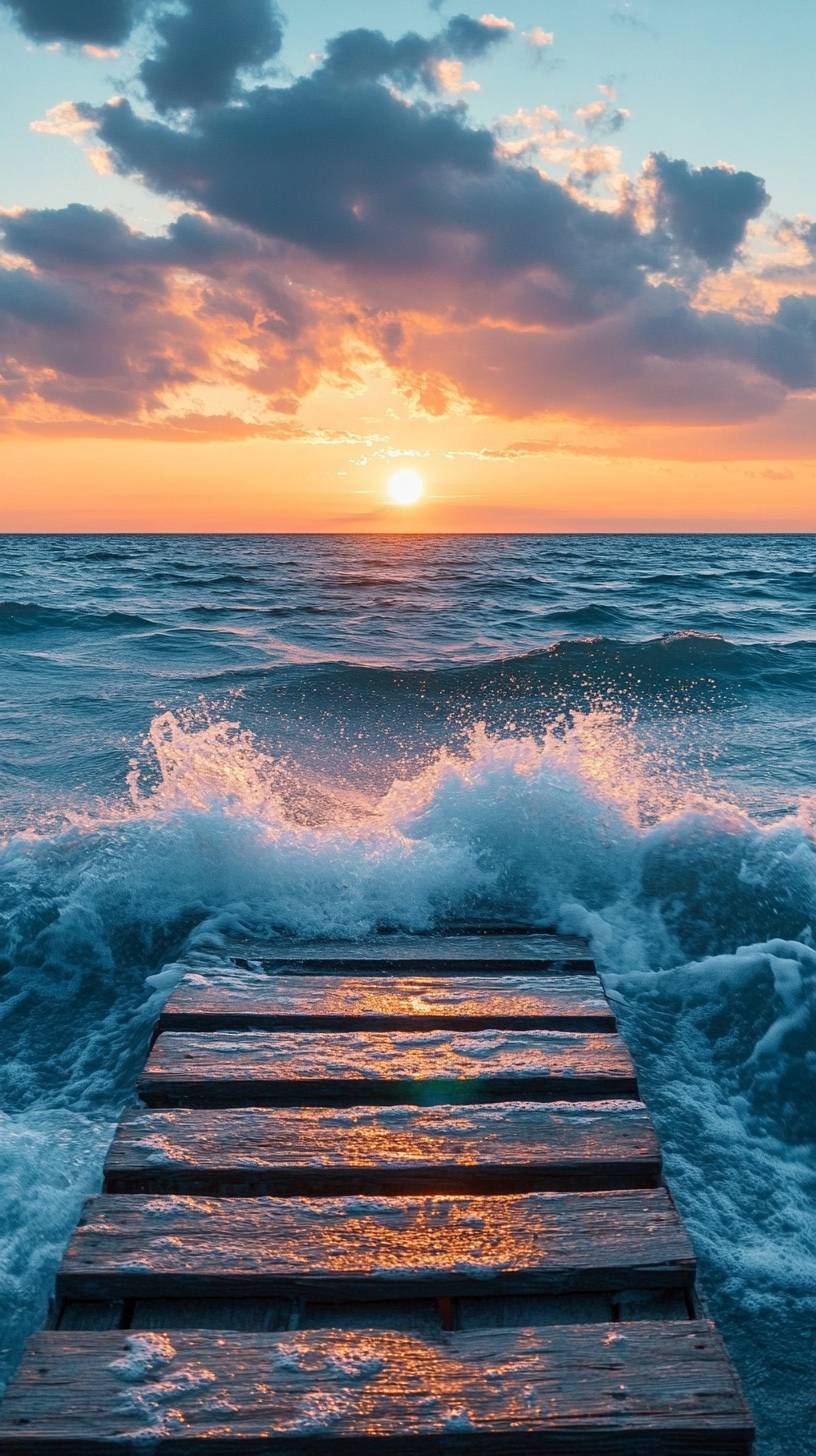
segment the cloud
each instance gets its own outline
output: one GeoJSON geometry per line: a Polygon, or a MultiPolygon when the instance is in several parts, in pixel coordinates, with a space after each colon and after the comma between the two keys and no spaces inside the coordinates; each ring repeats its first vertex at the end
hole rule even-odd
{"type": "Polygon", "coordinates": [[[60,209],[31,209],[5,216],[0,223],[7,251],[32,262],[39,268],[65,274],[93,272],[98,269],[115,270],[137,264],[182,267],[192,269],[210,269],[217,263],[263,257],[264,247],[254,236],[194,214],[181,214],[162,236],[150,236],[134,231],[114,212],[74,203],[60,209]]]}
{"type": "Polygon", "coordinates": [[[514,28],[512,21],[487,13],[477,20],[461,13],[451,18],[437,43],[443,47],[450,47],[451,54],[462,60],[479,59],[498,43],[502,42],[514,28]]]}
{"type": "MultiPolygon", "coordinates": [[[[239,82],[235,49],[220,76],[228,94],[217,100],[209,80],[185,115],[141,115],[127,98],[53,113],[50,128],[84,140],[93,131],[117,169],[187,208],[160,236],[139,233],[112,213],[81,206],[26,211],[4,218],[5,247],[20,262],[0,276],[0,363],[14,409],[57,411],[61,420],[147,421],[207,417],[201,393],[229,390],[242,396],[249,419],[290,415],[321,380],[358,388],[367,368],[388,369],[399,386],[431,414],[462,406],[506,418],[577,417],[625,425],[735,425],[769,417],[793,395],[816,388],[816,303],[794,289],[770,313],[745,316],[696,301],[677,259],[695,257],[695,280],[730,264],[767,197],[760,178],[719,165],[699,168],[654,153],[645,177],[652,210],[642,208],[631,187],[599,208],[580,191],[618,164],[615,149],[557,128],[570,178],[561,184],[524,162],[524,151],[471,122],[463,103],[440,100],[440,87],[465,86],[459,67],[507,37],[504,24],[456,15],[431,38],[359,29],[334,37],[313,74],[273,85],[239,82]]],[[[547,128],[559,118],[545,109],[509,120],[529,132],[520,147],[557,145],[547,128]]],[[[588,126],[615,130],[621,110],[607,87],[582,118],[588,126]]],[[[186,4],[173,14],[179,23],[193,15],[186,4]]]]}
{"type": "Polygon", "coordinates": [[[289,415],[325,375],[351,381],[356,340],[347,348],[347,300],[319,299],[288,281],[279,247],[239,229],[192,214],[182,214],[162,236],[137,233],[114,214],[75,204],[63,209],[29,210],[2,218],[5,249],[26,265],[0,267],[0,397],[32,423],[44,409],[64,425],[81,418],[128,421],[197,413],[200,391],[238,392],[255,417],[262,408],[289,415]]]}
{"type": "Polygon", "coordinates": [[[455,380],[463,396],[484,411],[513,420],[544,414],[577,414],[619,425],[662,424],[733,424],[768,416],[780,409],[790,389],[816,388],[816,299],[788,299],[769,320],[755,323],[738,320],[728,314],[699,314],[676,290],[666,285],[644,296],[625,311],[564,334],[535,331],[520,333],[504,326],[482,324],[445,333],[415,334],[406,357],[419,380],[435,374],[455,380]]]}
{"type": "MultiPolygon", "coordinates": [[[[191,412],[156,416],[145,421],[96,418],[92,421],[61,418],[45,419],[27,415],[0,415],[0,433],[28,435],[49,439],[94,437],[103,439],[190,444],[213,444],[259,438],[282,440],[309,440],[313,434],[294,424],[276,419],[245,419],[236,415],[191,412]]],[[[317,443],[327,443],[318,437],[317,443]]]]}
{"type": "Polygon", "coordinates": [[[126,101],[88,111],[121,171],[141,174],[151,187],[205,211],[309,251],[325,261],[344,266],[349,286],[364,285],[378,303],[415,307],[448,296],[461,309],[485,310],[485,287],[493,307],[524,324],[567,324],[619,305],[644,287],[644,270],[662,261],[652,240],[640,234],[628,213],[602,214],[587,208],[533,169],[508,164],[498,155],[491,131],[470,127],[458,108],[409,104],[382,85],[338,86],[324,71],[286,88],[255,88],[238,107],[209,108],[182,129],[138,117],[126,101]]]}
{"type": "Polygon", "coordinates": [[[125,40],[145,8],[145,0],[0,0],[11,13],[23,32],[37,42],[64,41],[71,43],[96,45],[104,47],[115,46],[125,40]]]}
{"type": "Polygon", "coordinates": [[[542,26],[534,26],[523,33],[523,37],[527,45],[536,52],[541,52],[553,46],[555,38],[554,33],[549,31],[544,30],[542,26]]]}
{"type": "Polygon", "coordinates": [[[812,259],[816,259],[816,221],[807,216],[802,215],[794,219],[783,218],[776,227],[774,235],[777,242],[783,246],[789,248],[793,245],[800,251],[804,248],[806,256],[812,259]]]}
{"type": "Polygon", "coordinates": [[[618,132],[629,118],[631,113],[625,108],[616,105],[614,95],[608,87],[601,87],[605,93],[603,97],[576,108],[575,114],[583,123],[589,134],[609,134],[618,132]]]}
{"type": "Polygon", "coordinates": [[[79,44],[93,57],[109,56],[142,20],[151,22],[151,50],[140,68],[140,77],[150,99],[158,109],[165,112],[223,101],[233,94],[240,71],[262,67],[277,55],[282,44],[283,20],[274,0],[73,0],[0,0],[26,35],[39,42],[79,44]]]}
{"type": "Polygon", "coordinates": [[[515,31],[515,24],[510,18],[498,16],[495,13],[489,12],[482,15],[479,22],[482,26],[511,33],[515,31]]]}
{"type": "Polygon", "coordinates": [[[182,9],[159,14],[155,22],[157,43],[155,51],[141,64],[140,77],[151,100],[163,112],[225,101],[234,93],[239,72],[247,68],[259,68],[278,54],[283,40],[283,22],[277,7],[268,0],[196,0],[184,0],[182,9]]]}
{"type": "Polygon", "coordinates": [[[590,145],[575,147],[570,154],[567,181],[570,187],[590,191],[600,179],[612,182],[620,176],[621,153],[616,147],[594,143],[590,145]]]}
{"type": "Polygon", "coordinates": [[[460,95],[468,91],[472,92],[481,90],[479,83],[474,80],[465,80],[463,70],[463,62],[456,60],[448,59],[431,62],[431,71],[436,89],[441,93],[448,95],[460,95]]]}
{"type": "Polygon", "coordinates": [[[656,216],[674,242],[700,259],[710,268],[730,268],[746,235],[748,223],[760,215],[770,201],[763,179],[748,171],[737,171],[723,164],[694,168],[685,160],[669,158],[664,152],[652,153],[646,171],[654,183],[656,216]]]}
{"type": "Polygon", "coordinates": [[[63,101],[51,107],[44,118],[38,119],[30,123],[30,130],[36,133],[66,137],[72,140],[80,142],[94,132],[94,122],[90,117],[82,114],[72,101],[63,101]]]}
{"type": "Polygon", "coordinates": [[[488,14],[478,20],[459,13],[434,37],[424,37],[415,32],[409,32],[392,42],[380,31],[364,28],[343,32],[328,42],[323,67],[324,74],[335,83],[350,86],[391,78],[405,87],[421,81],[431,90],[464,90],[465,86],[461,84],[461,62],[482,58],[505,40],[512,29],[512,23],[488,14]],[[453,76],[457,78],[457,85],[445,84],[453,76]]]}

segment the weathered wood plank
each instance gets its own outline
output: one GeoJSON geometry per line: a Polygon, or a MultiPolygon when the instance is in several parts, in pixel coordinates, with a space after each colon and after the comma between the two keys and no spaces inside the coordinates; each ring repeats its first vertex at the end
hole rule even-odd
{"type": "Polygon", "coordinates": [[[530,935],[460,935],[438,936],[379,935],[362,942],[307,943],[238,941],[227,944],[226,955],[245,966],[259,965],[293,974],[300,971],[349,974],[377,973],[390,962],[397,963],[400,972],[418,971],[423,974],[486,973],[496,975],[499,964],[506,965],[509,973],[595,973],[595,964],[586,942],[579,937],[544,933],[530,935]]]}
{"type": "Polygon", "coordinates": [[[517,1295],[482,1298],[470,1296],[456,1300],[456,1327],[464,1329],[517,1328],[545,1325],[638,1320],[687,1320],[692,1317],[686,1303],[689,1291],[682,1289],[653,1289],[575,1294],[538,1295],[517,1295]]]}
{"type": "Polygon", "coordinates": [[[217,1456],[291,1455],[319,1450],[330,1456],[355,1456],[368,1451],[389,1456],[450,1455],[529,1456],[540,1452],[594,1456],[747,1456],[753,1432],[746,1406],[717,1333],[711,1324],[676,1322],[442,1334],[432,1339],[394,1332],[303,1331],[287,1334],[40,1334],[33,1339],[2,1410],[0,1444],[6,1456],[109,1456],[156,1447],[179,1456],[194,1456],[201,1445],[217,1456]]]}
{"type": "Polygon", "coordinates": [[[465,1295],[688,1287],[694,1278],[695,1260],[689,1240],[665,1188],[590,1193],[543,1193],[492,1198],[224,1199],[173,1197],[103,1196],[90,1200],[65,1254],[56,1281],[61,1298],[96,1300],[156,1297],[236,1297],[375,1300],[465,1295]]]}
{"type": "Polygon", "coordinates": [[[660,1179],[661,1155],[652,1122],[641,1102],[549,1103],[511,1102],[470,1107],[313,1109],[129,1109],[124,1115],[107,1158],[105,1188],[109,1193],[181,1193],[249,1195],[305,1195],[432,1192],[455,1193],[656,1186],[660,1179]]]}
{"type": "Polygon", "coordinates": [[[56,1319],[53,1327],[61,1331],[92,1331],[115,1330],[122,1328],[125,1324],[125,1305],[123,1300],[103,1302],[86,1302],[66,1301],[57,1307],[56,1319]]]}
{"type": "Polygon", "coordinates": [[[298,1329],[380,1329],[406,1331],[427,1335],[438,1333],[443,1329],[441,1306],[451,1302],[434,1299],[403,1299],[377,1303],[361,1301],[338,1303],[307,1302],[303,1307],[298,1325],[298,1329]]]}
{"type": "Polygon", "coordinates": [[[628,1098],[639,1095],[634,1067],[624,1042],[615,1034],[534,1031],[482,1032],[348,1033],[340,1037],[319,1033],[238,1031],[229,1033],[165,1033],[155,1042],[138,1089],[148,1106],[231,1106],[389,1104],[401,1103],[446,1104],[517,1100],[628,1098]]]}
{"type": "Polygon", "coordinates": [[[593,1293],[494,1296],[481,1298],[470,1296],[456,1299],[456,1328],[466,1330],[517,1328],[530,1328],[543,1325],[571,1325],[587,1323],[611,1323],[615,1320],[614,1294],[610,1291],[593,1293]]]}
{"type": "Polygon", "coordinates": [[[439,1028],[458,1030],[543,1028],[582,1031],[615,1031],[616,1021],[599,981],[585,976],[544,977],[421,977],[416,975],[368,977],[306,975],[302,977],[271,976],[262,971],[234,968],[228,971],[190,972],[171,995],[158,1022],[158,1031],[233,1029],[338,1030],[411,1030],[439,1028]]]}
{"type": "Polygon", "coordinates": [[[288,1330],[291,1326],[292,1301],[283,1299],[261,1299],[248,1296],[241,1298],[186,1299],[161,1297],[136,1300],[131,1313],[130,1328],[155,1331],[184,1330],[226,1330],[251,1332],[288,1330]]]}

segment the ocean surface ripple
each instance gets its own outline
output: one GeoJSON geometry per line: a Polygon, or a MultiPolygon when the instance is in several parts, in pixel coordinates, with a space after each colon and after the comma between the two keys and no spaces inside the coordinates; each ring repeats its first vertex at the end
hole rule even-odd
{"type": "Polygon", "coordinates": [[[0,1194],[0,1369],[7,1375],[43,1311],[56,1262],[85,1195],[99,1187],[106,1144],[144,1058],[153,1020],[181,955],[217,959],[226,933],[355,937],[384,926],[420,931],[464,921],[550,923],[589,935],[629,1041],[665,1148],[667,1174],[697,1245],[712,1312],[721,1323],[760,1422],[760,1456],[806,1452],[813,1423],[810,1365],[816,1323],[816,837],[814,682],[816,667],[816,553],[812,537],[53,537],[0,537],[0,1194]]]}

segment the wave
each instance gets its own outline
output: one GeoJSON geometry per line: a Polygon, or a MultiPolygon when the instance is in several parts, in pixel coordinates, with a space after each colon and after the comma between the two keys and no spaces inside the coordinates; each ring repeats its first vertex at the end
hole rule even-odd
{"type": "Polygon", "coordinates": [[[512,718],[525,729],[548,722],[556,705],[566,711],[616,703],[633,711],[645,704],[690,714],[713,705],[728,706],[753,695],[788,693],[810,697],[816,668],[816,640],[779,645],[739,644],[713,633],[678,631],[635,643],[600,635],[565,638],[525,653],[429,664],[379,665],[349,660],[311,660],[317,655],[294,647],[276,667],[232,664],[199,680],[211,691],[240,684],[281,711],[293,699],[301,699],[308,710],[332,715],[355,705],[360,714],[379,714],[387,730],[392,719],[404,732],[406,723],[449,712],[463,723],[482,716],[496,729],[512,718]]]}
{"type": "MultiPolygon", "coordinates": [[[[804,1429],[808,1382],[791,1379],[808,1355],[803,1331],[816,1316],[816,1246],[811,1209],[816,1173],[811,1113],[816,1093],[816,811],[809,800],[793,815],[765,827],[731,805],[685,800],[673,781],[655,784],[655,766],[620,719],[596,711],[575,717],[569,729],[544,741],[474,730],[461,750],[443,749],[378,795],[353,792],[274,757],[236,723],[212,722],[193,729],[168,713],[154,720],[145,757],[130,770],[129,805],[76,820],[60,832],[17,835],[0,848],[0,970],[5,994],[0,1013],[0,1092],[6,1112],[0,1156],[6,1250],[0,1288],[0,1313],[11,1352],[41,1316],[55,1263],[84,1196],[96,1185],[111,1128],[144,1058],[152,1021],[174,974],[160,969],[181,955],[205,962],[220,959],[224,934],[356,938],[383,927],[422,931],[473,921],[551,924],[589,936],[624,1025],[663,1138],[671,1183],[698,1242],[708,1290],[748,1386],[766,1416],[762,1456],[782,1456],[789,1448],[772,1434],[780,1410],[768,1404],[767,1381],[788,1405],[778,1430],[804,1429]]],[[[726,646],[681,637],[651,650],[721,652],[726,646]]]]}
{"type": "Polygon", "coordinates": [[[632,614],[625,609],[602,603],[589,603],[577,608],[558,607],[546,612],[545,621],[557,620],[580,630],[589,627],[619,626],[629,623],[632,619],[632,614]]]}
{"type": "Polygon", "coordinates": [[[101,631],[121,629],[127,630],[156,625],[151,619],[133,613],[114,611],[100,613],[89,610],[71,610],[63,608],[53,608],[28,602],[19,602],[11,600],[0,602],[0,634],[9,634],[36,631],[101,631]]]}

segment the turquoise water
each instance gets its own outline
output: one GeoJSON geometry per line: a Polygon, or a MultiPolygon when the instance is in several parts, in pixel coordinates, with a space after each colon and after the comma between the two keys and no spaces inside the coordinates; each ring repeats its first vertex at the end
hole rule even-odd
{"type": "Polygon", "coordinates": [[[619,1010],[665,1145],[667,1172],[699,1249],[712,1310],[721,1322],[760,1420],[762,1456],[807,1451],[812,1417],[809,1366],[816,1324],[816,999],[814,810],[816,626],[816,547],[812,537],[60,537],[0,537],[0,1196],[0,1340],[4,1370],[13,1367],[25,1334],[41,1317],[55,1263],[85,1194],[96,1189],[111,1128],[142,1062],[161,989],[160,968],[190,946],[216,953],[222,932],[360,935],[381,924],[421,930],[464,919],[542,920],[589,934],[619,1010]]]}

